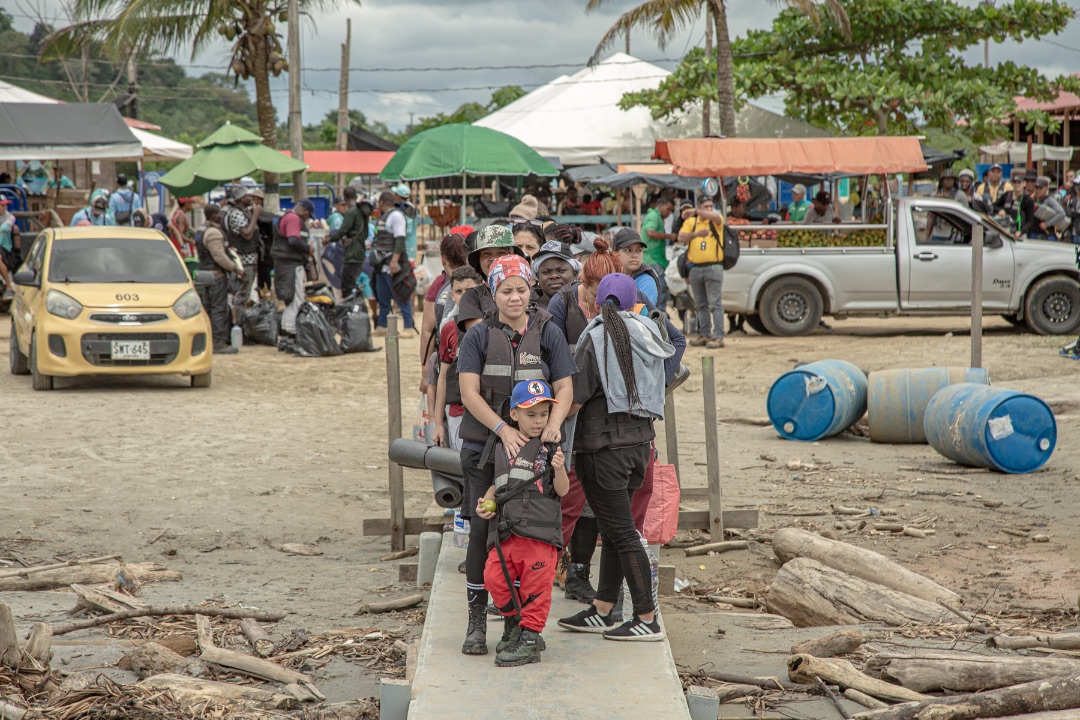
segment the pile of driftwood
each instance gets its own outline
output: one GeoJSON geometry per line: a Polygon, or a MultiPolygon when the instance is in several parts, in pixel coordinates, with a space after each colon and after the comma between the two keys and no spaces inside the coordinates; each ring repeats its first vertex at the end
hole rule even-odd
{"type": "Polygon", "coordinates": [[[197,718],[301,718],[305,720],[359,720],[378,717],[378,703],[373,699],[327,706],[308,672],[338,656],[390,675],[402,674],[416,647],[403,641],[408,632],[359,627],[312,636],[300,630],[275,643],[262,623],[280,621],[286,613],[209,605],[151,605],[132,594],[145,582],[180,578],[161,566],[125,565],[110,557],[86,561],[0,571],[0,590],[13,581],[22,589],[51,589],[66,585],[77,597],[71,615],[83,617],[63,624],[35,623],[24,643],[20,643],[10,608],[0,601],[0,720],[65,720],[83,718],[190,720],[197,718]],[[123,684],[95,672],[62,672],[52,664],[54,638],[93,627],[103,627],[115,638],[109,641],[132,647],[116,665],[139,676],[137,683],[123,684]]]}
{"type": "Polygon", "coordinates": [[[860,631],[846,630],[793,646],[786,664],[791,682],[818,688],[835,700],[842,715],[850,718],[829,686],[835,686],[849,699],[868,708],[853,717],[863,720],[967,720],[977,718],[1017,717],[1026,720],[1076,720],[1080,715],[1080,633],[1044,632],[1017,624],[1004,635],[995,619],[973,615],[961,609],[961,596],[871,551],[795,529],[783,529],[774,534],[773,550],[783,564],[764,601],[769,610],[790,619],[795,626],[852,625],[870,621],[907,629],[961,622],[962,634],[990,633],[984,652],[882,648],[864,641],[860,631]]]}

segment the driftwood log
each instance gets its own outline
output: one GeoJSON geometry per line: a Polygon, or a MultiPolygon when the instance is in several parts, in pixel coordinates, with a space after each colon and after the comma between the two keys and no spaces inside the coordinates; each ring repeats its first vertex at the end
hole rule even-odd
{"type": "Polygon", "coordinates": [[[866,621],[878,621],[895,626],[917,623],[926,624],[940,622],[943,618],[952,616],[949,610],[941,606],[843,572],[808,558],[799,557],[788,562],[781,568],[769,589],[766,605],[770,611],[787,617],[798,627],[857,624],[866,621]]]}
{"type": "Polygon", "coordinates": [[[803,654],[790,656],[787,661],[789,678],[795,682],[803,684],[815,684],[818,678],[828,683],[847,688],[853,688],[873,697],[885,700],[897,701],[920,700],[926,696],[905,688],[888,683],[865,675],[847,661],[834,659],[823,659],[803,654]]]}
{"type": "Polygon", "coordinates": [[[0,664],[14,670],[18,669],[21,662],[21,652],[18,641],[12,614],[6,603],[0,602],[0,664]]]}
{"type": "Polygon", "coordinates": [[[827,658],[850,653],[858,649],[862,644],[863,638],[860,632],[856,630],[842,630],[820,638],[816,638],[800,642],[793,645],[790,651],[792,655],[805,654],[820,658],[827,658]]]}
{"type": "Polygon", "coordinates": [[[1044,633],[1037,633],[1027,636],[1020,636],[998,635],[987,640],[987,644],[991,647],[1006,649],[1020,649],[1044,647],[1059,649],[1080,649],[1080,633],[1062,633],[1058,634],[1044,633]]]}
{"type": "Polygon", "coordinates": [[[1075,709],[1080,707],[1080,676],[1065,676],[1030,682],[981,693],[965,694],[900,704],[886,709],[865,711],[854,716],[857,720],[974,720],[978,718],[998,718],[1032,713],[1075,709]]]}
{"type": "Polygon", "coordinates": [[[722,542],[712,542],[692,547],[686,548],[684,552],[687,557],[706,555],[711,552],[722,553],[737,550],[746,550],[749,546],[748,541],[724,541],[722,542]]]}
{"type": "Polygon", "coordinates": [[[884,702],[852,688],[847,688],[843,693],[846,698],[865,707],[873,709],[884,708],[889,707],[888,703],[884,702]]]}
{"type": "Polygon", "coordinates": [[[219,608],[191,605],[168,605],[160,606],[153,605],[57,626],[53,631],[53,635],[61,635],[80,630],[97,627],[121,620],[144,616],[185,615],[202,615],[234,619],[253,618],[264,621],[275,622],[284,618],[287,613],[281,612],[251,610],[239,608],[219,608]]]}
{"type": "Polygon", "coordinates": [[[132,575],[142,584],[166,581],[178,581],[183,578],[180,572],[170,570],[164,565],[157,563],[137,563],[125,564],[111,562],[103,564],[64,566],[23,576],[11,576],[0,578],[0,592],[37,591],[67,588],[73,584],[88,585],[110,583],[121,569],[132,575]]]}
{"type": "Polygon", "coordinates": [[[234,712],[238,710],[290,710],[299,706],[296,698],[290,695],[271,692],[253,687],[236,685],[172,674],[159,674],[141,681],[137,684],[152,690],[171,693],[176,700],[186,707],[192,708],[202,712],[210,707],[226,705],[234,712]]]}
{"type": "Polygon", "coordinates": [[[1047,678],[1069,675],[1080,675],[1080,658],[1005,656],[1001,655],[983,656],[966,653],[938,652],[909,656],[877,654],[868,663],[867,670],[879,670],[884,677],[894,680],[903,686],[922,693],[944,690],[959,692],[972,692],[1001,688],[1047,678]]]}
{"type": "Polygon", "coordinates": [[[266,631],[254,618],[246,618],[240,621],[240,629],[257,655],[264,658],[269,656],[273,652],[275,644],[266,631]]]}
{"type": "Polygon", "coordinates": [[[363,604],[358,609],[355,614],[376,613],[380,613],[410,608],[420,604],[424,601],[424,594],[417,594],[389,601],[363,604]]]}
{"type": "Polygon", "coordinates": [[[0,699],[0,720],[30,720],[30,718],[37,718],[41,715],[33,713],[33,711],[24,709],[4,701],[0,699]]]}
{"type": "Polygon", "coordinates": [[[30,575],[57,569],[106,562],[113,560],[118,560],[121,556],[117,554],[113,555],[81,560],[76,560],[39,566],[34,566],[0,571],[0,578],[17,577],[24,577],[30,575]]]}
{"type": "Polygon", "coordinates": [[[206,674],[208,669],[205,663],[197,659],[184,657],[156,642],[149,642],[124,655],[117,664],[120,668],[129,670],[136,673],[141,679],[160,674],[175,674],[193,677],[201,677],[206,674]]]}
{"type": "Polygon", "coordinates": [[[809,558],[850,575],[896,590],[931,603],[943,602],[957,605],[962,604],[962,598],[957,594],[918,574],[911,571],[875,552],[838,541],[830,540],[796,528],[785,528],[776,532],[773,539],[773,551],[784,564],[797,557],[809,558]]]}

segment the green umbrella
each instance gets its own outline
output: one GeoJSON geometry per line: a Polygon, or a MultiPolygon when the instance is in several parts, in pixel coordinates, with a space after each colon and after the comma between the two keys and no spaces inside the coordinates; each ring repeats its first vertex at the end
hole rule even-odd
{"type": "Polygon", "coordinates": [[[259,136],[227,123],[201,142],[193,156],[177,165],[161,178],[160,182],[178,196],[200,195],[211,190],[219,185],[259,170],[266,172],[284,174],[306,169],[307,165],[262,144],[259,136]]]}
{"type": "Polygon", "coordinates": [[[510,135],[490,129],[466,124],[452,124],[434,128],[420,133],[409,140],[395,153],[380,175],[383,179],[413,181],[440,177],[474,175],[524,176],[528,175],[557,176],[558,172],[554,166],[525,144],[510,135]]]}

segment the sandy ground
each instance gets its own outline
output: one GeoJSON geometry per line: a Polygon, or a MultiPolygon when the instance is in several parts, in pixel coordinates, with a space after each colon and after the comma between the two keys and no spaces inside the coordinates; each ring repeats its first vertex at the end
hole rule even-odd
{"type": "MultiPolygon", "coordinates": [[[[298,627],[313,633],[348,627],[403,627],[413,636],[420,634],[419,614],[354,617],[358,603],[407,593],[397,582],[397,564],[377,561],[389,548],[389,538],[362,537],[361,520],[388,516],[386,367],[384,352],[316,360],[286,357],[267,347],[244,347],[239,355],[215,359],[214,388],[194,391],[179,377],[59,380],[57,392],[34,393],[27,378],[0,374],[0,491],[5,499],[0,534],[0,558],[20,557],[31,563],[120,552],[127,561],[159,561],[183,573],[183,581],[146,586],[148,600],[198,602],[209,596],[292,613],[273,629],[277,638],[298,627]],[[276,549],[283,543],[317,544],[323,555],[298,558],[276,549]]],[[[784,441],[771,429],[734,421],[762,416],[770,382],[797,362],[840,357],[868,370],[968,364],[969,340],[964,319],[891,319],[836,322],[834,333],[795,338],[737,336],[715,355],[718,366],[721,471],[725,506],[761,508],[759,538],[782,526],[832,529],[829,504],[894,509],[901,521],[926,520],[937,534],[923,539],[857,531],[841,537],[875,549],[964,594],[970,606],[994,609],[1076,607],[1080,581],[1074,558],[1080,556],[1080,449],[1077,445],[1080,365],[1057,357],[1062,340],[1018,332],[997,319],[986,320],[984,359],[995,385],[1071,400],[1060,405],[1058,449],[1046,469],[1022,478],[987,472],[962,472],[927,446],[886,446],[848,434],[810,445],[784,441]],[[1003,533],[1005,527],[1049,535],[1048,544],[1003,533]],[[817,517],[777,514],[820,510],[817,517]]],[[[777,569],[765,545],[760,550],[687,560],[679,550],[664,549],[661,561],[701,587],[761,593],[777,569]]],[[[676,394],[683,487],[704,488],[706,483],[700,365],[704,350],[690,349],[686,362],[695,374],[676,394]]],[[[680,597],[668,603],[676,661],[691,668],[717,649],[715,628],[694,623],[692,615],[716,608],[680,597]]],[[[331,701],[377,694],[378,673],[337,658],[317,673],[317,683],[331,701]]],[[[21,626],[39,618],[60,621],[73,602],[69,593],[8,596],[21,626]]],[[[406,470],[407,515],[421,515],[431,502],[427,476],[406,470]]],[[[417,386],[419,341],[403,339],[404,387],[417,386]]],[[[7,364],[7,318],[0,318],[0,363],[7,364]]],[[[114,660],[90,651],[70,667],[114,660]]],[[[405,430],[411,427],[415,400],[405,399],[405,430]]]]}

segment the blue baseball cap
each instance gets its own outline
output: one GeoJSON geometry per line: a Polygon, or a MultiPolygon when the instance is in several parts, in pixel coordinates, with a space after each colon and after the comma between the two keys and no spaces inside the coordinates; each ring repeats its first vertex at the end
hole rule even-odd
{"type": "Polygon", "coordinates": [[[511,396],[511,408],[528,408],[543,402],[557,403],[552,394],[550,386],[542,380],[527,380],[516,383],[511,396]]]}

